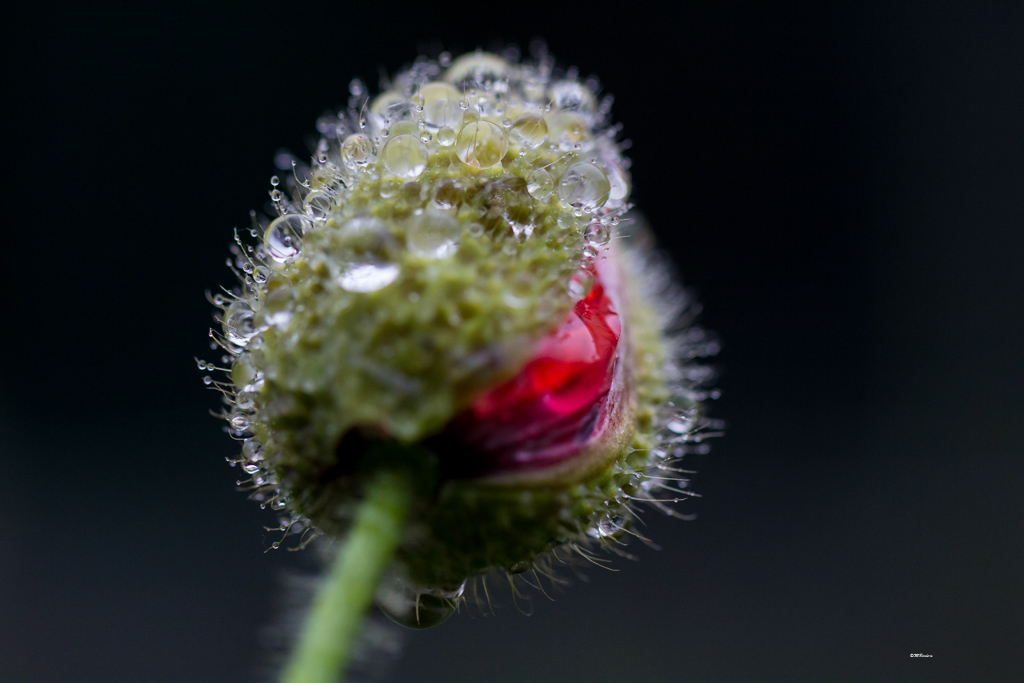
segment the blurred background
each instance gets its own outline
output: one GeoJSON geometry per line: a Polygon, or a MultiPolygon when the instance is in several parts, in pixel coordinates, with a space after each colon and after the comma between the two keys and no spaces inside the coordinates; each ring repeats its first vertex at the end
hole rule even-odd
{"type": "Polygon", "coordinates": [[[207,411],[218,407],[192,357],[206,357],[211,311],[203,291],[233,282],[224,262],[231,236],[266,199],[275,151],[284,146],[303,156],[317,115],[344,102],[352,76],[372,84],[422,53],[545,41],[560,63],[598,76],[632,145],[634,198],[704,308],[703,323],[722,338],[719,399],[711,413],[729,424],[709,455],[694,460],[692,523],[649,515],[647,532],[663,550],[632,544],[639,561],[615,560],[615,573],[592,568],[552,602],[537,594],[527,618],[507,599],[493,615],[471,610],[428,632],[410,632],[390,680],[459,682],[982,681],[1024,680],[1024,505],[1024,79],[1024,7],[1019,3],[937,3],[927,12],[892,2],[763,5],[709,1],[658,14],[643,4],[492,5],[294,4],[232,9],[137,4],[117,10],[22,7],[5,17],[5,265],[0,373],[0,680],[9,683],[87,681],[264,681],[292,582],[315,565],[312,553],[266,552],[272,518],[234,489],[233,443],[207,411]]]}

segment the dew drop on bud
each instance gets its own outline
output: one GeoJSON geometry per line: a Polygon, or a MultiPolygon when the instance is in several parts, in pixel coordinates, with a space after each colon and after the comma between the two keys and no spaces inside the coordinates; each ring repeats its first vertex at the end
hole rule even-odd
{"type": "Polygon", "coordinates": [[[400,271],[398,263],[398,247],[382,220],[372,217],[357,217],[348,221],[343,227],[342,231],[347,259],[336,279],[339,285],[348,292],[365,293],[376,291],[392,283],[398,276],[400,271]]]}
{"type": "Polygon", "coordinates": [[[258,438],[252,437],[243,442],[242,452],[245,459],[250,462],[257,462],[263,460],[262,445],[258,438]]]}
{"type": "Polygon", "coordinates": [[[251,308],[240,302],[235,302],[227,309],[224,320],[225,333],[230,342],[238,346],[245,346],[258,331],[254,319],[254,314],[251,308]]]}
{"type": "Polygon", "coordinates": [[[522,114],[512,124],[510,132],[512,140],[526,148],[533,149],[539,146],[547,139],[548,131],[547,125],[542,117],[534,114],[522,114]]]}
{"type": "Polygon", "coordinates": [[[376,130],[381,131],[389,125],[399,121],[411,118],[412,110],[412,104],[400,93],[393,91],[387,91],[376,97],[370,108],[370,119],[376,130]]]}
{"type": "Polygon", "coordinates": [[[262,376],[253,362],[251,354],[247,352],[239,355],[235,360],[231,369],[231,379],[238,392],[255,391],[262,385],[262,376]]]}
{"type": "Polygon", "coordinates": [[[589,293],[592,287],[594,280],[594,276],[591,271],[584,269],[573,274],[570,278],[566,289],[573,300],[580,300],[586,297],[589,293]]]}
{"type": "Polygon", "coordinates": [[[596,222],[589,225],[587,229],[587,238],[590,243],[596,246],[602,246],[608,243],[611,237],[611,229],[609,224],[602,222],[596,222]]]}
{"type": "Polygon", "coordinates": [[[561,199],[574,208],[589,211],[599,208],[608,200],[610,185],[606,176],[597,166],[584,162],[571,165],[562,176],[559,182],[558,192],[561,199]]]}
{"type": "Polygon", "coordinates": [[[235,413],[230,416],[229,422],[234,430],[242,431],[247,430],[251,423],[249,418],[247,415],[240,413],[235,413]]]}
{"type": "Polygon", "coordinates": [[[412,218],[407,233],[407,246],[411,252],[425,258],[437,259],[449,256],[455,252],[458,246],[458,239],[461,231],[459,223],[452,217],[446,214],[438,212],[428,212],[412,218]]]}
{"type": "Polygon", "coordinates": [[[445,80],[451,83],[460,83],[467,82],[485,85],[501,80],[508,74],[510,68],[508,63],[501,57],[492,53],[480,51],[463,54],[454,60],[444,75],[445,80]]]}
{"type": "Polygon", "coordinates": [[[401,134],[389,139],[383,148],[381,154],[381,159],[384,166],[390,173],[400,178],[411,179],[417,178],[426,169],[428,157],[427,149],[421,140],[416,136],[408,134],[401,134]]]}
{"type": "Polygon", "coordinates": [[[453,128],[446,126],[442,126],[437,132],[435,136],[437,143],[443,147],[449,147],[455,144],[457,137],[455,130],[453,128]]]}
{"type": "Polygon", "coordinates": [[[549,172],[544,169],[534,169],[527,177],[527,192],[535,199],[542,200],[549,196],[552,192],[554,188],[554,181],[549,172]]]}
{"type": "Polygon", "coordinates": [[[571,151],[581,148],[589,139],[589,134],[586,122],[579,116],[570,112],[559,112],[550,116],[548,120],[548,136],[550,141],[563,151],[571,151]]]}
{"type": "Polygon", "coordinates": [[[397,624],[414,629],[424,629],[436,626],[448,619],[455,611],[464,591],[465,581],[454,589],[450,590],[439,588],[418,588],[392,575],[383,580],[377,595],[377,606],[386,616],[397,624]]]}
{"type": "Polygon", "coordinates": [[[310,218],[318,221],[326,219],[329,215],[332,207],[332,199],[327,193],[320,191],[313,191],[307,194],[303,202],[303,209],[310,218]]]}
{"type": "Polygon", "coordinates": [[[265,234],[264,243],[268,253],[276,262],[283,263],[295,257],[300,253],[301,247],[302,235],[312,228],[312,224],[306,217],[293,214],[277,217],[270,225],[265,234]]]}
{"type": "Polygon", "coordinates": [[[419,95],[422,101],[422,119],[429,130],[435,131],[442,127],[457,128],[462,122],[464,113],[460,107],[461,92],[449,84],[442,82],[431,82],[421,87],[419,95]]]}
{"type": "Polygon", "coordinates": [[[562,80],[554,83],[550,86],[548,94],[553,106],[562,110],[574,111],[586,116],[593,115],[597,107],[596,99],[591,91],[583,84],[574,80],[562,80]]]}
{"type": "Polygon", "coordinates": [[[371,141],[366,135],[360,134],[354,134],[347,137],[342,144],[341,151],[342,162],[348,167],[354,169],[364,167],[373,159],[373,146],[371,141]]]}
{"type": "Polygon", "coordinates": [[[459,132],[456,145],[456,154],[462,162],[470,166],[483,169],[492,167],[500,163],[507,151],[508,145],[508,140],[504,131],[497,125],[488,121],[479,120],[468,124],[459,132]]]}

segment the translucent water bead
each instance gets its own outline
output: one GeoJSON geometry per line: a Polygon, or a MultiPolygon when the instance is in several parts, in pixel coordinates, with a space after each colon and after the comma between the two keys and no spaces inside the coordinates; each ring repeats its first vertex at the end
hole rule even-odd
{"type": "Polygon", "coordinates": [[[333,201],[331,196],[324,191],[315,190],[308,193],[303,202],[303,208],[309,218],[316,221],[320,221],[325,220],[330,213],[333,206],[333,201]]]}
{"type": "Polygon", "coordinates": [[[283,328],[291,320],[294,305],[293,298],[293,291],[288,280],[279,274],[268,279],[262,302],[261,313],[265,324],[283,328]]]}
{"type": "Polygon", "coordinates": [[[488,121],[479,120],[465,125],[458,135],[456,145],[456,153],[459,159],[470,166],[483,169],[490,168],[500,163],[508,148],[508,140],[504,131],[497,125],[488,121]]]}
{"type": "Polygon", "coordinates": [[[373,159],[373,144],[367,136],[362,134],[354,134],[347,137],[342,144],[341,149],[341,157],[344,164],[348,167],[354,169],[366,167],[373,159]]]}
{"type": "Polygon", "coordinates": [[[374,217],[363,216],[350,219],[342,228],[343,249],[347,257],[336,278],[339,285],[348,292],[365,293],[376,291],[390,284],[398,277],[400,270],[398,263],[399,248],[384,222],[374,217]]]}
{"type": "Polygon", "coordinates": [[[544,199],[550,195],[554,188],[554,180],[549,172],[543,169],[534,169],[527,177],[527,192],[534,198],[539,200],[544,199]]]}
{"type": "Polygon", "coordinates": [[[510,68],[509,64],[502,57],[488,52],[478,51],[465,54],[457,58],[445,72],[444,79],[450,83],[458,84],[465,82],[478,83],[482,85],[488,85],[507,78],[510,68]]]}
{"type": "Polygon", "coordinates": [[[262,374],[253,362],[251,354],[247,352],[238,356],[235,360],[231,368],[231,378],[233,383],[240,392],[256,391],[262,384],[262,374]]]}
{"type": "Polygon", "coordinates": [[[457,250],[459,237],[461,229],[457,220],[446,213],[430,211],[411,218],[407,234],[407,245],[410,251],[422,257],[437,259],[449,256],[457,250]]]}
{"type": "Polygon", "coordinates": [[[412,103],[400,93],[392,91],[386,91],[378,96],[373,102],[370,108],[370,119],[377,133],[396,122],[412,118],[412,103]]]}
{"type": "Polygon", "coordinates": [[[457,137],[455,130],[447,126],[443,126],[437,132],[435,138],[438,144],[444,147],[449,147],[455,144],[457,137]]]}
{"type": "Polygon", "coordinates": [[[514,121],[510,130],[510,135],[513,141],[526,148],[533,149],[539,146],[547,139],[548,133],[547,123],[541,116],[534,114],[523,114],[514,121]]]}
{"type": "Polygon", "coordinates": [[[593,285],[594,280],[594,276],[592,272],[585,269],[581,269],[571,276],[567,285],[567,292],[573,300],[580,300],[586,297],[589,293],[593,285]]]}
{"type": "Polygon", "coordinates": [[[254,319],[254,312],[246,305],[240,302],[235,302],[226,310],[224,318],[224,327],[227,338],[233,344],[240,346],[246,346],[250,340],[258,331],[254,319]]]}
{"type": "Polygon", "coordinates": [[[461,124],[463,117],[463,111],[459,105],[462,98],[461,92],[448,83],[440,82],[432,82],[421,87],[419,95],[422,101],[423,111],[423,120],[429,130],[436,131],[443,127],[457,129],[461,124]]]}
{"type": "Polygon", "coordinates": [[[380,156],[384,166],[390,173],[401,178],[410,179],[416,178],[423,173],[427,166],[428,154],[426,147],[418,137],[408,134],[402,134],[391,138],[384,146],[380,156]]]}
{"type": "Polygon", "coordinates": [[[590,140],[589,131],[586,123],[583,118],[573,112],[558,112],[548,117],[547,123],[548,129],[548,139],[562,151],[571,151],[589,146],[590,140]]]}
{"type": "Polygon", "coordinates": [[[302,235],[312,228],[312,223],[308,218],[295,214],[290,214],[279,217],[273,221],[267,229],[264,238],[264,242],[266,250],[273,260],[279,263],[283,263],[297,256],[301,249],[302,235]]]}
{"type": "Polygon", "coordinates": [[[562,110],[577,112],[587,118],[592,117],[597,108],[597,102],[592,92],[583,84],[574,80],[562,80],[554,83],[549,87],[548,94],[553,107],[562,110]]]}
{"type": "Polygon", "coordinates": [[[604,205],[608,198],[610,190],[610,183],[602,170],[590,163],[583,162],[574,164],[568,168],[559,181],[558,192],[560,198],[572,207],[588,211],[592,211],[604,205]]]}
{"type": "Polygon", "coordinates": [[[465,582],[453,589],[431,588],[422,588],[414,586],[394,576],[389,576],[383,580],[377,594],[377,603],[382,612],[393,621],[405,627],[423,629],[435,626],[443,622],[454,613],[464,592],[465,582]]]}

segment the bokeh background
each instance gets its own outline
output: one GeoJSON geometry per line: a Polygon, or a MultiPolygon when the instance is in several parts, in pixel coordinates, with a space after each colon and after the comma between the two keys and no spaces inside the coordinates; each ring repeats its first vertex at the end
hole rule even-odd
{"type": "Polygon", "coordinates": [[[233,682],[263,680],[291,587],[315,565],[313,553],[266,552],[270,517],[234,489],[233,444],[207,413],[217,402],[203,387],[192,356],[208,356],[205,290],[231,281],[224,263],[232,230],[264,203],[277,148],[308,154],[304,141],[321,111],[345,102],[349,78],[396,70],[420,52],[546,41],[559,62],[599,76],[632,147],[634,198],[705,308],[703,323],[722,337],[717,416],[729,425],[708,456],[694,460],[695,522],[647,517],[660,552],[634,543],[639,562],[616,560],[614,573],[592,568],[552,602],[538,594],[527,618],[508,601],[493,614],[462,614],[430,632],[410,632],[389,680],[458,682],[975,681],[1024,680],[1024,266],[1024,7],[1019,3],[803,3],[708,2],[657,13],[647,4],[301,4],[177,7],[171,4],[69,9],[36,3],[5,12],[4,260],[0,379],[0,682],[233,682]]]}

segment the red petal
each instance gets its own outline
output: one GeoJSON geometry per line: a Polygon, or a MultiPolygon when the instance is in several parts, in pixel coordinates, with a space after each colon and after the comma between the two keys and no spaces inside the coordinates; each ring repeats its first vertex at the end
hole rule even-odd
{"type": "Polygon", "coordinates": [[[604,421],[599,419],[612,383],[621,329],[620,318],[602,282],[596,275],[588,297],[579,301],[561,325],[538,343],[536,350],[519,375],[479,397],[455,425],[462,434],[461,442],[478,453],[486,471],[541,467],[570,457],[589,441],[593,433],[604,421]]]}

